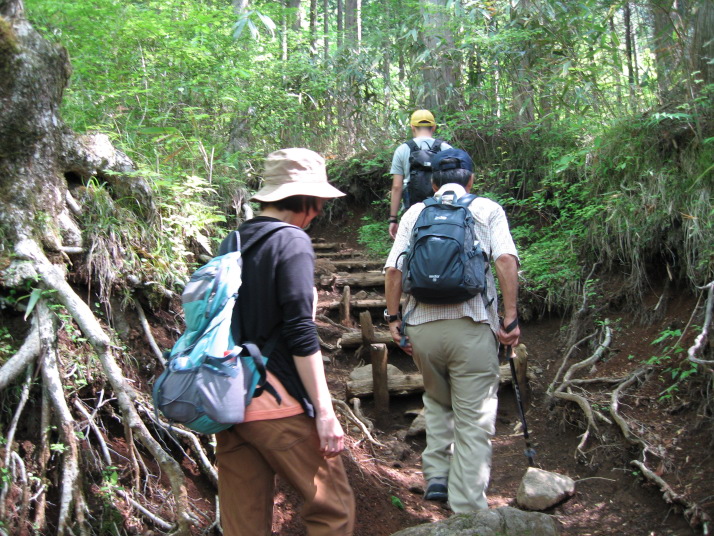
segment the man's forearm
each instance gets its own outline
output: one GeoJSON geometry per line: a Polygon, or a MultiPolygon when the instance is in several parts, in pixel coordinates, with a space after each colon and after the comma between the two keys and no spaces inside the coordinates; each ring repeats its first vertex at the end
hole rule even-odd
{"type": "Polygon", "coordinates": [[[511,321],[517,317],[518,276],[518,262],[515,256],[508,254],[504,254],[496,259],[496,273],[498,278],[501,291],[504,311],[504,316],[507,321],[511,321]]]}
{"type": "Polygon", "coordinates": [[[388,314],[398,314],[402,291],[402,272],[394,267],[387,268],[385,279],[385,290],[388,314]]]}
{"type": "Polygon", "coordinates": [[[393,184],[391,189],[390,210],[390,217],[394,216],[396,217],[398,213],[401,201],[403,189],[403,176],[394,174],[393,177],[393,184]]]}

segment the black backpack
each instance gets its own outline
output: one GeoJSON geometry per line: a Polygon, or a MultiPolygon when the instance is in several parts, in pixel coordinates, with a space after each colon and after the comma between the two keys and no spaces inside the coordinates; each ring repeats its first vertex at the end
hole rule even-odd
{"type": "Polygon", "coordinates": [[[409,139],[406,143],[410,150],[409,165],[410,163],[410,177],[407,186],[407,194],[405,198],[405,209],[434,195],[431,180],[431,160],[436,153],[440,152],[443,140],[435,139],[433,145],[428,149],[421,149],[413,139],[409,139]]]}
{"type": "Polygon", "coordinates": [[[432,198],[424,199],[425,207],[418,217],[413,229],[408,249],[402,255],[406,256],[402,271],[403,290],[414,297],[417,301],[429,304],[456,304],[461,303],[479,294],[483,295],[486,306],[486,274],[489,267],[488,256],[482,249],[474,230],[475,219],[468,207],[477,197],[472,194],[466,194],[454,202],[456,195],[452,192],[447,192],[438,199],[432,198]]]}

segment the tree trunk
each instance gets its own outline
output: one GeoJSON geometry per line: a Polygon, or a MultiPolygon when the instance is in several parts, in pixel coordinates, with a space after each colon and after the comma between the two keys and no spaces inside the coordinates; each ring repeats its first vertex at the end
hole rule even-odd
{"type": "Polygon", "coordinates": [[[695,85],[695,92],[698,93],[709,84],[714,83],[714,5],[711,0],[699,0],[695,13],[694,31],[691,48],[691,55],[693,66],[693,70],[699,73],[694,77],[702,82],[695,85]]]}
{"type": "Polygon", "coordinates": [[[329,0],[323,0],[323,34],[324,32],[323,45],[324,49],[323,56],[326,62],[329,57],[329,0]]]}
{"type": "Polygon", "coordinates": [[[425,21],[423,36],[424,43],[431,53],[428,59],[421,66],[422,77],[424,84],[424,99],[423,106],[428,109],[438,109],[446,103],[448,99],[453,99],[455,94],[458,67],[458,63],[455,59],[456,50],[453,35],[449,26],[449,16],[447,10],[447,0],[421,0],[421,6],[425,21]]]}
{"type": "Polygon", "coordinates": [[[671,89],[671,76],[677,65],[677,57],[676,44],[674,40],[675,29],[671,18],[674,5],[673,0],[650,0],[649,5],[653,21],[652,36],[652,41],[655,58],[655,66],[657,75],[658,93],[661,104],[665,100],[671,89]]]}
{"type": "Polygon", "coordinates": [[[337,45],[338,49],[341,49],[343,45],[344,27],[344,0],[337,0],[337,45]]]}
{"type": "MultiPolygon", "coordinates": [[[[514,95],[513,102],[515,117],[525,124],[533,121],[535,116],[534,107],[534,91],[529,79],[531,75],[531,44],[529,40],[523,43],[524,51],[519,60],[514,78],[514,95]]],[[[531,0],[519,0],[514,9],[513,13],[514,19],[520,27],[527,29],[529,24],[529,17],[531,10],[531,0]]]]}
{"type": "Polygon", "coordinates": [[[628,84],[631,104],[634,105],[634,96],[635,74],[633,64],[633,45],[631,19],[631,11],[629,2],[625,2],[624,7],[624,14],[625,36],[626,50],[628,73],[628,84]]]}
{"type": "Polygon", "coordinates": [[[314,57],[317,52],[317,7],[318,3],[317,0],[310,0],[310,55],[314,57]]]}
{"type": "Polygon", "coordinates": [[[362,23],[361,16],[362,0],[347,0],[346,4],[345,21],[345,37],[347,45],[352,51],[359,51],[361,47],[362,31],[362,23]]]}

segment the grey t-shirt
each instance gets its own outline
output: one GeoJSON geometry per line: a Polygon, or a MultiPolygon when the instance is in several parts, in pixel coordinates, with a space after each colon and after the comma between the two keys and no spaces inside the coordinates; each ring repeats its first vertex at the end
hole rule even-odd
{"type": "MultiPolygon", "coordinates": [[[[406,143],[402,143],[395,151],[393,157],[390,173],[392,175],[398,174],[404,177],[403,185],[406,187],[409,181],[410,175],[410,170],[409,159],[411,152],[410,148],[406,143]]],[[[428,150],[432,147],[435,141],[434,137],[421,136],[414,138],[414,142],[422,149],[428,150]]],[[[441,150],[452,148],[448,143],[442,141],[441,150]]]]}

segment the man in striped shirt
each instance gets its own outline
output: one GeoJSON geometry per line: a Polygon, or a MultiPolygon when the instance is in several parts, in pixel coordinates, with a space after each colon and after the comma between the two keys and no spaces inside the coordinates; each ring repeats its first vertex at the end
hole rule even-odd
{"type": "MultiPolygon", "coordinates": [[[[423,396],[426,422],[427,444],[422,456],[423,473],[428,483],[425,498],[429,500],[448,501],[454,513],[468,513],[488,508],[485,492],[489,481],[491,461],[491,437],[495,431],[498,382],[498,342],[512,346],[518,344],[520,333],[517,323],[518,257],[503,208],[491,200],[479,197],[468,206],[475,219],[475,234],[484,250],[494,262],[503,300],[503,326],[514,326],[508,333],[500,324],[493,270],[487,272],[487,296],[478,295],[462,303],[451,305],[424,304],[407,295],[404,308],[406,343],[403,349],[413,357],[424,379],[425,392],[423,396]]],[[[402,317],[398,312],[402,291],[402,252],[407,249],[414,225],[425,204],[417,203],[403,215],[392,249],[385,265],[387,304],[385,314],[393,339],[400,342],[402,317]]],[[[432,180],[436,198],[452,191],[457,199],[469,192],[473,185],[473,162],[466,152],[456,149],[447,149],[437,154],[432,161],[432,180]]]]}

